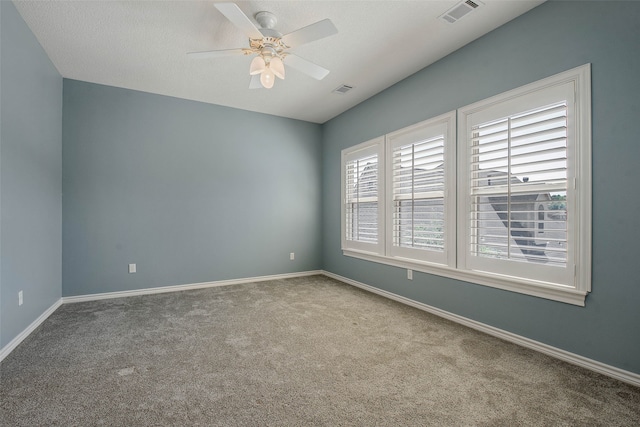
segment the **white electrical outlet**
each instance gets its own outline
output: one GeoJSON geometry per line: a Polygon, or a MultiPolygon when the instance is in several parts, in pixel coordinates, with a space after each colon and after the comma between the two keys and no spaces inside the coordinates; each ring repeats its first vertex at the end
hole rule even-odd
{"type": "Polygon", "coordinates": [[[409,280],[413,280],[413,271],[411,269],[407,269],[407,279],[409,280]]]}
{"type": "Polygon", "coordinates": [[[136,273],[137,269],[136,270],[136,265],[135,263],[133,264],[129,264],[128,267],[128,272],[131,273],[136,273]]]}
{"type": "Polygon", "coordinates": [[[295,254],[296,253],[292,252],[290,254],[290,260],[294,260],[295,258],[295,254]]]}
{"type": "Polygon", "coordinates": [[[19,291],[18,294],[18,302],[19,306],[23,305],[23,291],[19,291]]]}

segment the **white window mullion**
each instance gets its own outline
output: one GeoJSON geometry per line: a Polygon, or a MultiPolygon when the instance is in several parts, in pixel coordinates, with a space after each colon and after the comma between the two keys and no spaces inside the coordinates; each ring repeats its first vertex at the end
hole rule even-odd
{"type": "Polygon", "coordinates": [[[511,218],[512,218],[511,211],[511,181],[512,171],[511,167],[512,157],[512,152],[511,147],[512,139],[511,116],[507,120],[507,189],[507,254],[507,258],[510,258],[511,250],[512,223],[511,218]]]}
{"type": "Polygon", "coordinates": [[[412,144],[411,147],[411,225],[410,229],[411,237],[411,247],[414,247],[415,241],[415,144],[412,144]]]}

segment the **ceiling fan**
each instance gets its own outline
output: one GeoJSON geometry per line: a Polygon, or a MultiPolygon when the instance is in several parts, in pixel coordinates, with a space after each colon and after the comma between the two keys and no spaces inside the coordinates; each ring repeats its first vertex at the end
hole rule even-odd
{"type": "Polygon", "coordinates": [[[257,28],[235,3],[215,3],[214,5],[224,16],[249,37],[249,47],[232,49],[188,53],[189,57],[198,59],[223,57],[240,54],[245,55],[256,55],[251,63],[249,73],[251,77],[249,88],[253,89],[263,87],[269,89],[273,87],[276,78],[285,79],[285,64],[318,80],[323,79],[330,71],[290,52],[289,49],[330,36],[338,32],[335,26],[328,18],[282,36],[275,28],[278,19],[272,13],[263,11],[256,14],[255,18],[262,28],[257,28]]]}

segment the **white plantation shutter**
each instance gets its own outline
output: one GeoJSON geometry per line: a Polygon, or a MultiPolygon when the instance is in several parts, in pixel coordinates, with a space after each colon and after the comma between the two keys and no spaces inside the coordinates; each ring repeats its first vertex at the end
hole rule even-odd
{"type": "Polygon", "coordinates": [[[440,251],[444,251],[444,172],[443,168],[444,158],[444,134],[434,138],[398,147],[393,150],[393,165],[392,169],[394,214],[393,219],[393,242],[394,246],[440,251]]]}
{"type": "Polygon", "coordinates": [[[383,248],[384,210],[381,200],[383,185],[383,168],[379,167],[383,152],[384,138],[379,138],[342,151],[342,194],[343,198],[342,207],[342,249],[354,249],[368,252],[381,253],[383,248]]]}
{"type": "Polygon", "coordinates": [[[346,186],[345,190],[346,198],[346,240],[378,243],[378,217],[377,213],[378,203],[378,158],[376,154],[349,161],[346,165],[346,186]]]}
{"type": "Polygon", "coordinates": [[[463,264],[466,268],[558,284],[574,284],[576,193],[573,184],[575,180],[575,82],[567,82],[501,101],[490,103],[466,116],[466,147],[464,160],[466,197],[463,209],[467,233],[464,245],[463,264]]]}
{"type": "Polygon", "coordinates": [[[454,213],[455,205],[448,200],[446,193],[455,165],[448,153],[448,146],[454,142],[454,113],[450,113],[395,132],[388,135],[387,166],[389,173],[387,218],[390,223],[389,228],[388,248],[390,255],[410,259],[444,264],[448,263],[446,252],[453,242],[448,237],[454,235],[454,221],[450,220],[454,213]]]}
{"type": "Polygon", "coordinates": [[[472,128],[470,169],[472,173],[470,187],[472,196],[471,225],[472,244],[471,251],[474,256],[538,263],[566,267],[567,227],[566,197],[567,193],[567,108],[566,101],[524,113],[477,125],[472,128]]]}

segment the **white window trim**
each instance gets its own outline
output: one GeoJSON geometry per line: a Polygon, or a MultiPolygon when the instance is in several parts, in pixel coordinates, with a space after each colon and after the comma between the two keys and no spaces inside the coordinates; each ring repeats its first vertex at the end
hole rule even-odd
{"type": "MultiPolygon", "coordinates": [[[[575,102],[575,122],[576,139],[583,140],[574,147],[575,161],[575,181],[569,184],[577,186],[575,210],[580,213],[573,226],[575,250],[574,254],[575,278],[573,286],[563,285],[493,273],[462,269],[461,253],[466,239],[466,222],[460,206],[460,198],[466,198],[465,192],[460,189],[462,179],[460,172],[466,170],[459,165],[465,153],[458,153],[455,146],[451,143],[450,154],[454,160],[458,157],[457,167],[449,167],[445,173],[453,175],[453,183],[457,179],[457,209],[450,210],[449,214],[456,218],[456,225],[448,237],[455,239],[457,250],[453,255],[453,261],[446,265],[425,261],[389,256],[390,238],[385,216],[389,218],[389,208],[385,200],[390,197],[385,189],[384,181],[379,183],[379,210],[381,241],[383,246],[369,251],[345,245],[344,160],[345,153],[374,142],[381,147],[385,147],[385,136],[343,151],[342,172],[342,194],[341,213],[342,251],[345,256],[436,275],[462,281],[515,292],[584,307],[586,295],[591,291],[591,232],[592,212],[591,189],[591,81],[590,63],[464,107],[457,110],[458,145],[467,128],[466,115],[479,108],[539,90],[547,86],[565,83],[570,81],[574,82],[576,91],[575,102]]],[[[381,148],[382,152],[379,156],[379,180],[384,178],[386,166],[385,150],[381,148]]],[[[412,128],[410,127],[396,132],[402,132],[412,128]]],[[[449,197],[454,198],[450,191],[449,197]]]]}
{"type": "Polygon", "coordinates": [[[561,287],[557,285],[500,275],[473,271],[467,271],[441,265],[407,259],[389,257],[372,253],[353,250],[343,249],[343,255],[359,259],[387,265],[440,276],[474,284],[486,286],[543,298],[579,306],[584,306],[586,292],[567,287],[561,287]]]}

